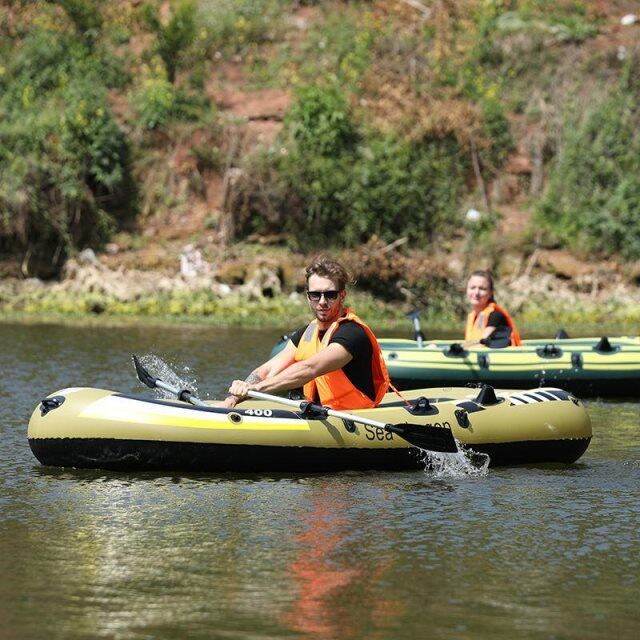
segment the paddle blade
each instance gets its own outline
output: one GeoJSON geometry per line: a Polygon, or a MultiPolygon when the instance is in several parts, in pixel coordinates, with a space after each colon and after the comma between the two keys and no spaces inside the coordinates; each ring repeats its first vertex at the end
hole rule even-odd
{"type": "Polygon", "coordinates": [[[401,424],[390,424],[386,426],[387,430],[397,434],[411,444],[422,449],[436,452],[449,453],[454,453],[459,451],[450,428],[406,423],[401,424]]]}
{"type": "Polygon", "coordinates": [[[135,367],[137,376],[139,381],[147,386],[151,388],[156,388],[157,384],[156,378],[150,375],[150,374],[142,364],[136,355],[132,355],[132,359],[135,367]]]}

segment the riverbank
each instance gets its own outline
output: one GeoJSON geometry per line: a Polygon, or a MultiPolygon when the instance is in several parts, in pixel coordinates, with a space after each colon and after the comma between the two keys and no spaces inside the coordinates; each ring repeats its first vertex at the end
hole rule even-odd
{"type": "MultiPolygon", "coordinates": [[[[113,270],[94,266],[77,267],[73,276],[50,284],[34,279],[23,280],[9,279],[0,282],[0,322],[32,324],[59,324],[91,326],[174,325],[212,327],[272,328],[285,331],[304,325],[308,320],[308,308],[303,292],[287,289],[272,271],[266,279],[278,283],[276,290],[260,288],[255,280],[235,285],[217,282],[211,277],[188,280],[177,274],[171,277],[163,273],[113,270]]],[[[634,300],[633,288],[621,284],[606,296],[574,292],[565,282],[548,275],[498,282],[501,302],[513,311],[525,337],[552,336],[562,327],[571,335],[637,335],[640,324],[640,304],[634,300]]],[[[411,335],[411,329],[406,313],[414,308],[420,309],[425,334],[435,337],[453,337],[462,331],[464,311],[459,290],[451,288],[449,297],[444,290],[426,304],[421,300],[386,300],[369,292],[356,289],[349,293],[350,304],[377,330],[411,335]]]]}
{"type": "MultiPolygon", "coordinates": [[[[284,247],[237,245],[211,256],[190,244],[173,253],[165,249],[161,261],[152,266],[144,261],[145,254],[138,252],[98,255],[87,249],[66,262],[60,280],[46,281],[35,278],[0,278],[0,320],[11,322],[102,325],[161,324],[227,327],[270,328],[286,331],[306,324],[309,312],[304,293],[304,268],[312,256],[287,251],[284,247]]],[[[412,333],[406,314],[413,309],[420,310],[426,334],[436,337],[453,337],[460,333],[467,310],[462,288],[469,265],[494,266],[498,299],[513,313],[524,336],[552,336],[562,327],[572,335],[637,335],[640,318],[636,279],[630,269],[602,263],[584,264],[559,253],[539,251],[531,255],[496,252],[501,261],[492,263],[482,256],[461,258],[461,252],[437,254],[414,250],[403,252],[372,242],[350,251],[337,252],[336,256],[348,266],[356,281],[347,301],[378,331],[412,333]]]]}

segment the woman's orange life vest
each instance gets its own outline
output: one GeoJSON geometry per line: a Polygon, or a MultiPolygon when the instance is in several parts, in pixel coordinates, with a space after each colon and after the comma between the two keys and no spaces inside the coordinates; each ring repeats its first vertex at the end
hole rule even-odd
{"type": "Polygon", "coordinates": [[[491,302],[481,311],[477,315],[473,310],[468,314],[465,333],[465,340],[479,342],[483,337],[484,331],[488,325],[488,321],[490,314],[494,311],[498,311],[504,315],[511,330],[511,346],[520,346],[522,343],[520,335],[513,320],[507,311],[496,303],[491,302]]]}
{"type": "Polygon", "coordinates": [[[306,383],[303,388],[305,397],[311,402],[319,400],[322,404],[334,409],[339,410],[372,408],[378,405],[389,388],[390,380],[376,337],[368,326],[356,316],[353,310],[346,308],[346,314],[331,324],[320,341],[317,320],[313,320],[307,327],[296,349],[295,357],[296,361],[306,360],[328,346],[331,338],[342,322],[353,321],[363,328],[370,342],[372,348],[371,369],[375,398],[370,398],[355,386],[341,369],[324,374],[306,383]]]}

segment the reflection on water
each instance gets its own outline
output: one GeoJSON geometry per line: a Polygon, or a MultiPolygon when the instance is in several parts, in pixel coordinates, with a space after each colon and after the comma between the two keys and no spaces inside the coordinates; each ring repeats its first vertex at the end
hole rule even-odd
{"type": "Polygon", "coordinates": [[[302,519],[300,533],[295,534],[292,541],[297,552],[287,568],[295,589],[295,598],[282,620],[292,630],[311,635],[317,639],[379,637],[383,630],[402,614],[403,606],[388,593],[376,594],[376,585],[383,581],[392,560],[388,558],[380,560],[363,545],[359,552],[337,562],[335,557],[346,540],[353,534],[353,525],[346,516],[351,506],[351,499],[348,488],[344,485],[331,492],[315,487],[309,496],[309,511],[302,519]]]}
{"type": "Polygon", "coordinates": [[[81,384],[141,393],[129,360],[131,352],[156,353],[174,365],[191,367],[203,396],[220,394],[229,378],[243,376],[266,355],[276,334],[226,330],[73,329],[0,326],[2,353],[0,445],[0,638],[389,638],[582,638],[635,637],[640,618],[636,605],[640,568],[640,405],[632,403],[589,403],[595,433],[592,445],[578,464],[492,470],[488,476],[440,479],[419,472],[233,476],[130,474],[41,468],[32,456],[25,440],[27,417],[38,399],[58,388],[81,384]]]}

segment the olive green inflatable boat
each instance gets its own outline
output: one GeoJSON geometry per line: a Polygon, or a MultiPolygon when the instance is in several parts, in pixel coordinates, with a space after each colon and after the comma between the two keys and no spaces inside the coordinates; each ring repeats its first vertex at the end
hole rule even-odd
{"type": "Polygon", "coordinates": [[[415,340],[385,339],[379,340],[392,381],[399,389],[419,388],[428,385],[459,385],[467,383],[486,383],[496,387],[529,388],[548,385],[562,388],[580,397],[637,397],[640,392],[640,341],[636,338],[611,338],[592,338],[541,340],[526,340],[522,346],[493,349],[484,347],[466,348],[450,341],[436,341],[420,346],[415,340]]]}
{"type": "MultiPolygon", "coordinates": [[[[200,407],[178,401],[141,398],[96,388],[69,388],[56,392],[38,404],[29,422],[28,437],[31,449],[42,465],[123,470],[158,470],[235,471],[312,471],[346,469],[407,469],[424,467],[423,454],[396,433],[331,417],[316,419],[265,401],[247,401],[232,410],[210,406],[200,407]]],[[[457,441],[474,452],[489,454],[492,465],[552,462],[572,463],[585,452],[591,438],[590,419],[583,405],[566,391],[550,388],[527,391],[494,391],[490,386],[481,390],[468,388],[435,388],[406,392],[407,403],[389,393],[378,408],[350,412],[389,424],[411,423],[426,428],[450,429],[457,441]]]]}
{"type": "MultiPolygon", "coordinates": [[[[525,340],[521,347],[491,348],[484,347],[464,348],[458,343],[444,340],[378,339],[393,383],[398,389],[418,389],[427,386],[458,386],[468,384],[489,384],[497,388],[526,389],[543,386],[552,386],[564,389],[580,397],[637,397],[640,393],[640,339],[636,337],[608,338],[604,336],[599,338],[525,340]]],[[[289,337],[286,333],[271,351],[272,356],[284,348],[289,337]]]]}

